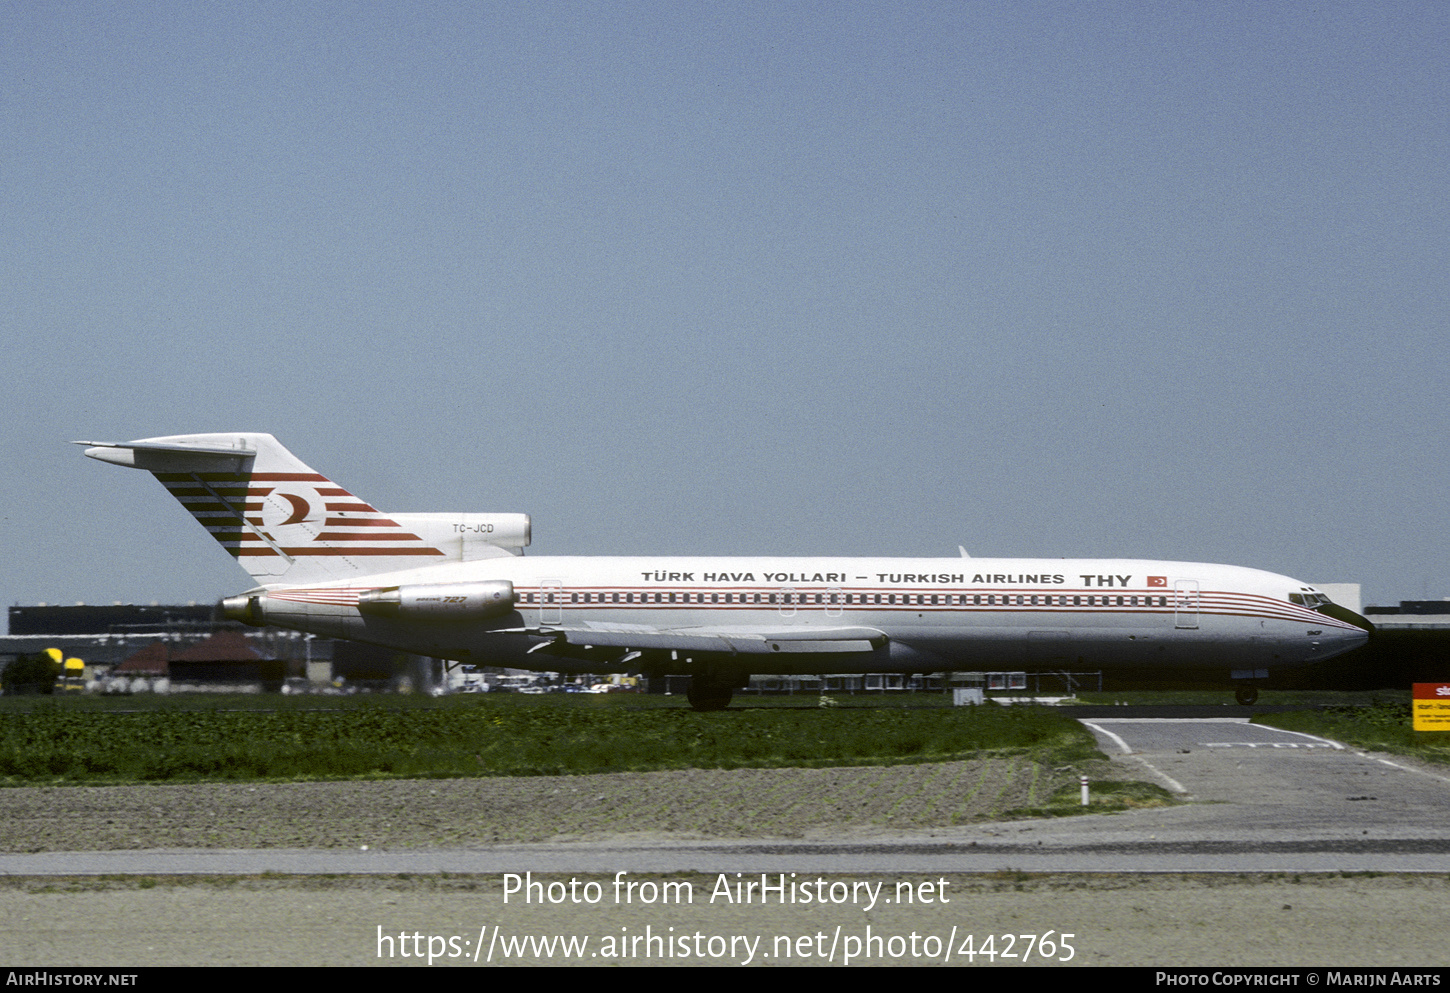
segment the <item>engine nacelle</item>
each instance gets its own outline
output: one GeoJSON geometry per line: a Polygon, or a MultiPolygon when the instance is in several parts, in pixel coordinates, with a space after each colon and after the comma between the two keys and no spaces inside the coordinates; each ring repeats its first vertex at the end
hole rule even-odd
{"type": "Polygon", "coordinates": [[[515,598],[513,584],[506,580],[463,583],[424,584],[376,589],[362,594],[357,601],[358,610],[366,616],[404,620],[457,621],[474,621],[505,615],[514,608],[515,598]]]}
{"type": "Polygon", "coordinates": [[[227,619],[240,622],[247,625],[257,627],[266,625],[261,596],[243,594],[223,599],[222,604],[223,614],[227,619]]]}

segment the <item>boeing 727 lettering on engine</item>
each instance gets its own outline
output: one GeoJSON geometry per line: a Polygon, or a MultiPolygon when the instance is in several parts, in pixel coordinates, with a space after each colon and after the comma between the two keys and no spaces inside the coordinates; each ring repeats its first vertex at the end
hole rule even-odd
{"type": "Polygon", "coordinates": [[[383,513],[303,463],[267,433],[162,436],[124,443],[81,442],[90,458],[150,471],[259,585],[222,603],[227,617],[463,662],[575,673],[629,672],[691,675],[690,703],[698,709],[721,709],[752,674],[905,673],[1083,665],[1225,666],[1247,672],[1310,663],[1349,651],[1368,639],[1370,623],[1299,580],[1252,568],[1172,561],[816,558],[523,557],[531,522],[524,514],[383,513]]]}

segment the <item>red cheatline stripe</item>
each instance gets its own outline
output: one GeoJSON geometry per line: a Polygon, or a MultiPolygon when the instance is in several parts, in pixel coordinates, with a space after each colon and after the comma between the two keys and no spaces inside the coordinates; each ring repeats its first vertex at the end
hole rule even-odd
{"type": "Polygon", "coordinates": [[[251,478],[250,474],[242,473],[215,473],[183,474],[168,474],[164,475],[157,473],[157,478],[166,481],[175,481],[179,480],[194,481],[198,480],[208,483],[223,483],[232,482],[245,484],[249,482],[251,478]]]}
{"type": "Polygon", "coordinates": [[[330,483],[324,475],[313,473],[290,473],[284,472],[258,473],[223,473],[219,472],[185,473],[155,472],[154,476],[163,483],[174,482],[191,482],[199,479],[206,482],[284,482],[289,481],[330,483]]]}
{"type": "MultiPolygon", "coordinates": [[[[210,519],[205,515],[217,515],[221,513],[235,518],[238,507],[230,507],[223,503],[214,503],[209,506],[195,507],[187,507],[193,517],[203,523],[210,519]]],[[[262,510],[261,503],[244,503],[240,508],[244,514],[248,510],[262,510]]]]}
{"type": "MultiPolygon", "coordinates": [[[[393,548],[381,547],[371,548],[290,547],[282,549],[286,554],[297,557],[306,556],[437,556],[445,553],[433,548],[393,548]]],[[[244,549],[242,554],[261,554],[260,550],[254,552],[250,549],[244,549]]]]}
{"type": "Polygon", "coordinates": [[[205,496],[179,497],[178,502],[188,509],[240,504],[259,508],[263,506],[263,501],[247,495],[238,495],[234,497],[225,497],[220,500],[210,495],[205,496]]]}
{"type": "Polygon", "coordinates": [[[352,497],[353,495],[348,491],[339,487],[334,486],[332,487],[317,487],[316,492],[322,496],[333,496],[352,497]]]}
{"type": "MultiPolygon", "coordinates": [[[[444,553],[432,548],[325,548],[286,548],[282,550],[285,554],[295,557],[324,556],[343,556],[350,557],[373,556],[436,556],[444,553]]],[[[247,546],[243,548],[229,549],[234,555],[249,556],[264,556],[278,554],[271,549],[266,547],[247,546]]]]}
{"type": "Polygon", "coordinates": [[[178,499],[201,497],[212,497],[217,496],[228,497],[267,496],[274,488],[222,487],[214,487],[210,489],[198,487],[168,487],[169,492],[178,499]]]}
{"type": "Polygon", "coordinates": [[[324,522],[324,526],[330,527],[335,526],[364,527],[381,527],[396,528],[401,526],[390,519],[382,518],[341,518],[327,517],[324,522]]]}
{"type": "MultiPolygon", "coordinates": [[[[1064,594],[1058,586],[1049,594],[1031,590],[996,588],[953,588],[947,592],[897,591],[851,587],[839,589],[839,594],[898,596],[904,598],[896,603],[842,603],[829,605],[815,601],[818,591],[814,588],[792,591],[793,603],[711,603],[707,601],[642,601],[638,604],[655,610],[701,606],[732,610],[769,609],[785,606],[809,609],[834,605],[850,611],[889,611],[907,612],[929,606],[934,612],[974,613],[1095,614],[1144,614],[1165,615],[1176,610],[1193,610],[1207,615],[1282,618],[1346,628],[1354,627],[1271,596],[1220,591],[1201,591],[1196,607],[1191,597],[1181,607],[1173,592],[1087,592],[1080,590],[1064,594]],[[999,597],[1074,596],[1112,602],[1070,604],[1056,603],[931,603],[917,598],[957,595],[999,597]],[[1127,600],[1136,595],[1164,603],[1117,604],[1118,597],[1127,600]]],[[[779,590],[750,587],[711,587],[704,589],[681,590],[580,587],[562,591],[561,596],[587,593],[630,592],[643,596],[647,594],[691,596],[730,593],[770,596],[780,595],[779,590]]],[[[637,606],[599,601],[588,603],[568,601],[557,605],[589,609],[637,606]]]]}
{"type": "Polygon", "coordinates": [[[330,512],[337,512],[354,511],[372,513],[380,513],[376,509],[364,503],[339,503],[327,502],[326,509],[330,512]]]}
{"type": "Polygon", "coordinates": [[[226,491],[222,490],[215,495],[201,491],[189,494],[174,494],[179,502],[188,509],[199,506],[205,507],[208,503],[215,505],[218,499],[233,506],[243,505],[253,507],[263,507],[263,499],[269,494],[246,491],[226,491]]]}
{"type": "Polygon", "coordinates": [[[270,599],[296,602],[355,605],[364,589],[322,589],[312,590],[273,592],[268,594],[270,599]]]}
{"type": "Polygon", "coordinates": [[[382,540],[391,541],[422,541],[419,536],[409,533],[405,533],[381,535],[372,533],[323,532],[317,536],[316,541],[378,541],[382,540]]]}

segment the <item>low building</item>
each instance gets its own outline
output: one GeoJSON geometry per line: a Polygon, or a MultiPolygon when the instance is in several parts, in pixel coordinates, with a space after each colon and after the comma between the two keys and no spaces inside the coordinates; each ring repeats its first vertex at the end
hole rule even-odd
{"type": "Polygon", "coordinates": [[[13,660],[53,648],[85,661],[90,688],[101,689],[110,678],[113,693],[165,689],[172,691],[217,691],[227,686],[246,687],[252,691],[334,686],[339,684],[377,691],[408,689],[431,691],[442,684],[441,662],[381,648],[273,628],[254,629],[222,618],[212,605],[119,604],[54,606],[43,605],[9,607],[10,634],[0,639],[0,669],[13,660]]]}

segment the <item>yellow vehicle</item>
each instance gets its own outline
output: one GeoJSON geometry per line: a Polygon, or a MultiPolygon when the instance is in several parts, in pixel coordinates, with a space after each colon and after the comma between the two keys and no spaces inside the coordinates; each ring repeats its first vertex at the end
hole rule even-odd
{"type": "Polygon", "coordinates": [[[69,658],[64,658],[62,650],[55,648],[45,649],[46,654],[56,663],[62,667],[55,684],[55,690],[62,692],[83,692],[86,683],[85,664],[81,659],[73,657],[69,658]]]}

